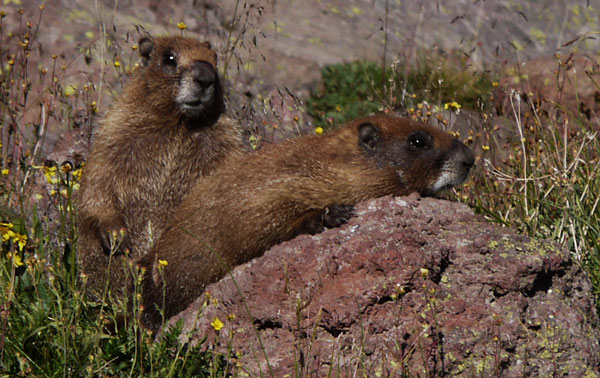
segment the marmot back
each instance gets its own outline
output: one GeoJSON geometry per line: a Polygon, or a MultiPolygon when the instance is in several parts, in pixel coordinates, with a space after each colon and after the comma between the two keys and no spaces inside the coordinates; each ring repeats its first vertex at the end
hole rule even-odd
{"type": "Polygon", "coordinates": [[[144,37],[139,42],[142,64],[106,113],[94,137],[91,151],[85,166],[78,198],[79,259],[82,270],[88,277],[88,285],[96,294],[103,291],[108,278],[116,292],[122,291],[127,281],[123,269],[124,252],[128,249],[130,258],[136,261],[160,235],[165,223],[190,187],[201,177],[211,172],[228,157],[244,152],[240,129],[236,123],[222,116],[224,105],[222,87],[216,69],[216,55],[208,43],[181,37],[144,37]]]}
{"type": "Polygon", "coordinates": [[[158,259],[168,261],[163,273],[166,283],[166,299],[165,314],[167,318],[182,310],[201,293],[206,285],[223,277],[227,271],[260,255],[273,244],[291,238],[310,219],[333,205],[354,205],[361,201],[390,194],[405,195],[415,191],[427,196],[463,182],[474,162],[473,154],[466,146],[446,133],[429,125],[389,116],[375,116],[356,120],[328,135],[300,137],[282,144],[267,146],[256,154],[229,162],[212,175],[198,182],[182,202],[153,250],[139,262],[146,270],[142,291],[145,325],[156,330],[162,322],[154,304],[162,304],[164,284],[159,273],[158,259]]]}

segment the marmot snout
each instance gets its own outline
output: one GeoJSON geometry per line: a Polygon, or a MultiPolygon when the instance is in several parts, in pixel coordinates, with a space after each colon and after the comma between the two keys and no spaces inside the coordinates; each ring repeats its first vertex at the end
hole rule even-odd
{"type": "Polygon", "coordinates": [[[214,120],[216,116],[220,115],[224,109],[222,88],[216,69],[216,55],[208,42],[199,42],[194,40],[178,37],[171,37],[168,41],[161,39],[141,38],[139,45],[144,65],[149,66],[149,70],[153,72],[160,81],[167,80],[178,85],[171,85],[173,93],[171,99],[175,103],[176,111],[189,118],[201,122],[214,120]]]}

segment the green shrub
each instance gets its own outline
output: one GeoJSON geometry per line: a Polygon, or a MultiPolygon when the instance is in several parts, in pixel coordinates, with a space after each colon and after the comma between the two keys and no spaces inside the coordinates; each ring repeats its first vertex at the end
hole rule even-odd
{"type": "Polygon", "coordinates": [[[308,113],[315,118],[318,125],[339,124],[358,116],[377,112],[380,108],[379,102],[374,99],[377,94],[377,87],[382,85],[383,73],[380,67],[373,63],[367,62],[355,62],[351,63],[339,64],[326,66],[321,70],[323,87],[320,91],[315,92],[306,102],[308,113]]]}
{"type": "Polygon", "coordinates": [[[483,111],[489,108],[493,83],[489,74],[479,72],[467,69],[466,64],[455,57],[429,56],[423,55],[419,60],[419,64],[414,66],[401,62],[396,62],[386,69],[385,76],[381,65],[372,62],[360,61],[326,66],[321,70],[322,82],[319,89],[315,90],[306,102],[308,112],[315,120],[315,124],[321,126],[339,124],[354,118],[385,110],[392,111],[405,110],[424,102],[442,107],[447,103],[456,102],[466,109],[483,111]]]}

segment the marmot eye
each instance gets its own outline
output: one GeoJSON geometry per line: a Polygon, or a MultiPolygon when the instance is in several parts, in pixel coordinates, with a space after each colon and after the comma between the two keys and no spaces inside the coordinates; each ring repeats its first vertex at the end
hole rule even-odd
{"type": "Polygon", "coordinates": [[[177,63],[175,53],[174,53],[171,51],[167,51],[163,56],[163,64],[169,66],[176,66],[177,63]]]}
{"type": "Polygon", "coordinates": [[[408,141],[411,147],[415,149],[425,149],[429,148],[429,141],[425,135],[414,135],[410,137],[408,141]]]}

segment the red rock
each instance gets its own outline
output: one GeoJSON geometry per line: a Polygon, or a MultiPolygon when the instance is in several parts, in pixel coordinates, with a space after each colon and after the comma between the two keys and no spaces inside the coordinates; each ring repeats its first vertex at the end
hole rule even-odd
{"type": "Polygon", "coordinates": [[[207,343],[225,354],[230,346],[239,356],[240,368],[254,376],[270,374],[268,364],[276,377],[300,371],[309,376],[326,376],[331,369],[341,376],[356,374],[367,376],[425,375],[506,376],[580,376],[600,369],[598,320],[588,279],[565,251],[548,241],[535,240],[489,223],[462,204],[410,196],[402,198],[385,197],[360,204],[357,208],[358,216],[342,227],[313,236],[303,236],[274,247],[263,256],[233,270],[232,275],[240,289],[239,293],[230,276],[206,289],[218,302],[204,307],[205,295],[171,321],[183,320],[185,333],[195,342],[208,335],[207,343]],[[216,316],[226,324],[217,336],[210,324],[216,316]],[[265,351],[260,350],[257,334],[261,337],[265,351]],[[252,316],[245,311],[244,300],[252,316]]]}

